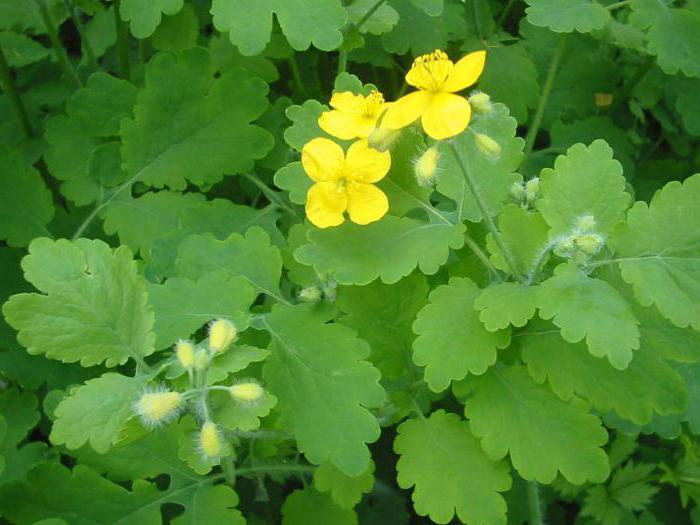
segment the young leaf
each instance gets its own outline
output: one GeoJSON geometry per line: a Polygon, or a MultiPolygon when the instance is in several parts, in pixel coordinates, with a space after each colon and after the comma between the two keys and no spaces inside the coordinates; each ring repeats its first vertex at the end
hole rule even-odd
{"type": "Polygon", "coordinates": [[[394,442],[394,451],[401,456],[396,466],[398,473],[397,480],[400,487],[406,489],[415,486],[412,497],[416,514],[427,516],[436,523],[449,523],[456,515],[460,521],[469,525],[506,524],[506,502],[499,493],[506,491],[512,486],[506,462],[496,462],[488,458],[479,445],[479,441],[471,434],[468,424],[456,415],[439,410],[429,416],[405,421],[398,428],[398,434],[394,442]]]}
{"type": "Polygon", "coordinates": [[[369,345],[357,338],[352,330],[340,324],[325,324],[302,308],[277,307],[263,320],[263,325],[272,337],[272,353],[265,363],[263,374],[267,387],[278,398],[282,424],[296,437],[298,449],[312,462],[319,465],[329,460],[343,473],[352,476],[360,475],[368,467],[370,456],[366,443],[375,441],[379,436],[379,425],[367,408],[381,406],[385,394],[379,383],[380,373],[365,360],[369,353],[369,345]]]}
{"type": "Polygon", "coordinates": [[[474,308],[479,311],[479,319],[489,331],[493,332],[504,329],[511,325],[522,328],[535,314],[537,303],[536,296],[537,292],[535,288],[526,286],[515,282],[502,282],[485,289],[476,298],[474,302],[474,308]]]}
{"type": "Polygon", "coordinates": [[[288,496],[282,507],[282,525],[358,525],[357,514],[352,510],[340,507],[333,502],[329,495],[320,493],[313,488],[308,488],[301,490],[297,490],[288,496]]]}
{"type": "Polygon", "coordinates": [[[212,393],[212,409],[215,414],[215,420],[225,429],[234,431],[239,430],[245,432],[257,430],[260,426],[260,419],[269,415],[270,411],[276,406],[278,401],[275,396],[265,391],[261,399],[248,403],[240,403],[232,399],[230,393],[218,391],[212,393]]]}
{"type": "Polygon", "coordinates": [[[691,326],[700,331],[700,209],[697,205],[700,198],[700,174],[696,174],[682,182],[671,182],[655,194],[650,204],[638,202],[629,210],[626,223],[613,232],[610,243],[622,273],[623,279],[633,287],[635,296],[641,305],[648,306],[654,304],[662,315],[679,327],[691,326]]]}
{"type": "Polygon", "coordinates": [[[102,241],[82,239],[73,241],[38,238],[29,245],[29,254],[22,261],[26,279],[43,293],[23,293],[12,296],[2,307],[7,323],[19,331],[18,340],[30,354],[39,354],[68,363],[80,361],[82,366],[91,366],[103,363],[109,367],[123,364],[130,358],[138,360],[154,352],[153,313],[147,304],[147,296],[143,280],[138,274],[129,249],[123,246],[113,250],[102,241]]]}
{"type": "Polygon", "coordinates": [[[557,33],[569,33],[575,30],[581,33],[586,33],[596,30],[602,29],[611,18],[609,10],[593,0],[526,0],[529,6],[526,10],[528,21],[536,26],[546,27],[557,33]]]}
{"type": "Polygon", "coordinates": [[[294,257],[303,264],[312,265],[320,274],[331,272],[338,283],[364,285],[378,278],[388,284],[394,283],[409,274],[418,266],[427,275],[435,274],[448,257],[450,248],[456,249],[462,246],[464,226],[441,223],[428,224],[414,219],[386,216],[381,220],[363,227],[349,222],[332,229],[310,229],[307,235],[309,243],[297,249],[294,257]]]}
{"type": "Polygon", "coordinates": [[[510,344],[510,331],[489,332],[479,320],[473,303],[480,293],[477,286],[468,278],[452,278],[447,285],[440,286],[431,292],[428,305],[419,312],[413,327],[418,336],[413,345],[413,361],[420,366],[425,366],[425,380],[432,391],[441,392],[449,386],[451,381],[463,379],[467,374],[482,374],[496,362],[497,350],[505,348],[510,344]]]}
{"type": "Polygon", "coordinates": [[[361,475],[352,477],[346,475],[341,472],[331,463],[326,462],[314,470],[313,478],[314,486],[319,492],[329,492],[331,497],[336,504],[345,509],[351,509],[360,502],[362,495],[370,492],[374,484],[374,477],[375,465],[371,460],[368,467],[361,475]]]}
{"type": "Polygon", "coordinates": [[[183,0],[152,0],[145,2],[138,0],[121,0],[120,11],[121,19],[130,23],[130,29],[133,36],[139,39],[144,39],[152,35],[160,23],[163,14],[168,15],[173,15],[179,12],[183,6],[183,0]]]}
{"type": "Polygon", "coordinates": [[[481,439],[481,446],[490,458],[499,459],[509,454],[513,466],[524,479],[550,484],[559,471],[573,484],[582,484],[586,481],[600,482],[607,478],[609,471],[607,456],[600,447],[607,442],[607,433],[597,417],[589,413],[586,404],[576,397],[565,403],[560,399],[545,385],[540,385],[531,380],[524,366],[512,366],[502,369],[492,369],[482,376],[469,378],[465,385],[469,394],[465,410],[473,434],[481,439]]]}

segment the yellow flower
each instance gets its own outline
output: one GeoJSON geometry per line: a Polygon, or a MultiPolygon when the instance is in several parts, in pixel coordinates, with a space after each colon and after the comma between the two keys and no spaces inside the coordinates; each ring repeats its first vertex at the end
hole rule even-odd
{"type": "Polygon", "coordinates": [[[338,144],[326,138],[314,138],[302,148],[302,164],[306,173],[315,183],[307,192],[306,213],[310,221],[320,229],[338,225],[344,222],[344,214],[346,210],[353,222],[363,225],[379,220],[388,210],[388,200],[385,194],[373,184],[382,179],[390,170],[391,160],[389,152],[380,152],[369,147],[366,140],[355,141],[349,148],[346,155],[338,144]]]}
{"type": "Polygon", "coordinates": [[[329,104],[335,109],[322,113],[318,120],[319,126],[329,134],[343,140],[348,140],[356,138],[367,138],[375,128],[378,119],[388,105],[384,101],[383,95],[377,91],[372,91],[368,96],[358,95],[348,91],[333,94],[329,104]]]}
{"type": "Polygon", "coordinates": [[[467,99],[454,93],[473,85],[482,73],[485,63],[486,51],[479,51],[468,54],[454,64],[442,50],[416,58],[406,77],[406,83],[419,89],[406,95],[389,106],[380,125],[390,129],[399,129],[408,125],[421,118],[423,128],[428,135],[438,141],[457,135],[466,129],[471,117],[471,108],[467,99]]]}

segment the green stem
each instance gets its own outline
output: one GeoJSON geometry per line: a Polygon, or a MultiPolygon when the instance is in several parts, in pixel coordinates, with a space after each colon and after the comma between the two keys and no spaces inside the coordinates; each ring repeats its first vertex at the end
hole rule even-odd
{"type": "Polygon", "coordinates": [[[536,481],[529,481],[527,484],[528,506],[529,510],[529,525],[543,525],[543,521],[541,505],[539,494],[539,487],[536,481]]]}
{"type": "Polygon", "coordinates": [[[566,34],[562,34],[559,40],[559,43],[552,58],[537,109],[532,123],[527,133],[524,153],[524,157],[522,163],[524,165],[532,151],[542,120],[544,113],[556,74],[565,50],[566,34]]]}
{"type": "MultiPolygon", "coordinates": [[[[359,20],[356,24],[352,24],[345,33],[346,35],[353,30],[359,31],[361,28],[378,9],[384,4],[386,0],[377,0],[359,20]]],[[[348,55],[348,50],[344,47],[339,52],[337,75],[347,71],[348,55]]]]}
{"type": "Polygon", "coordinates": [[[484,40],[483,30],[481,24],[479,10],[477,3],[477,0],[470,0],[471,6],[472,7],[471,12],[472,17],[477,34],[479,40],[483,42],[484,40]]]}
{"type": "Polygon", "coordinates": [[[28,139],[33,136],[33,130],[25,107],[19,93],[16,88],[15,84],[3,51],[0,46],[0,86],[7,95],[16,112],[26,138],[28,139]]]}
{"type": "Polygon", "coordinates": [[[465,234],[465,242],[466,244],[474,254],[482,263],[485,266],[491,277],[494,277],[497,282],[502,282],[502,278],[499,272],[493,265],[490,261],[488,257],[481,248],[470,236],[465,234]]]}
{"type": "Polygon", "coordinates": [[[497,24],[500,27],[502,27],[508,16],[514,4],[515,0],[508,0],[508,2],[504,8],[500,16],[499,17],[497,24]]]}
{"type": "Polygon", "coordinates": [[[296,58],[296,54],[292,54],[287,60],[289,66],[292,74],[293,81],[298,92],[306,97],[307,92],[303,82],[299,67],[296,58]]]}
{"type": "Polygon", "coordinates": [[[130,58],[127,25],[121,20],[120,13],[120,8],[121,0],[114,0],[113,4],[116,30],[117,36],[117,46],[120,74],[125,80],[130,80],[130,58]]]}
{"type": "Polygon", "coordinates": [[[237,468],[237,474],[242,475],[256,473],[285,472],[314,473],[315,467],[304,465],[268,465],[266,466],[237,468]]]}
{"type": "Polygon", "coordinates": [[[46,0],[35,0],[40,12],[44,24],[46,29],[60,68],[63,70],[65,76],[78,88],[82,86],[81,82],[68,58],[58,34],[58,30],[51,14],[46,4],[46,0]]]}
{"type": "Polygon", "coordinates": [[[95,69],[99,69],[99,64],[97,60],[91,44],[86,34],[78,12],[70,0],[64,0],[66,8],[70,15],[74,25],[80,37],[83,48],[88,61],[95,69]]]}
{"type": "Polygon", "coordinates": [[[347,71],[347,67],[348,51],[345,49],[341,49],[339,53],[338,64],[338,69],[337,74],[339,75],[347,71]]]}
{"type": "Polygon", "coordinates": [[[508,248],[503,241],[499,232],[481,196],[478,191],[475,183],[471,176],[456,147],[452,141],[447,142],[463,174],[465,180],[480,210],[486,224],[501,252],[510,270],[511,275],[515,276],[518,280],[522,280],[520,276],[516,271],[517,266],[515,265],[514,260],[508,248]]]}
{"type": "Polygon", "coordinates": [[[632,0],[624,0],[611,4],[605,7],[609,10],[614,10],[619,8],[624,7],[630,4],[632,0]]]}
{"type": "Polygon", "coordinates": [[[379,8],[384,4],[386,0],[378,0],[362,17],[355,25],[356,29],[360,29],[379,8]]]}
{"type": "Polygon", "coordinates": [[[228,456],[223,458],[221,462],[221,466],[226,479],[226,483],[233,487],[235,486],[236,475],[236,471],[233,459],[233,456],[228,456]]]}
{"type": "Polygon", "coordinates": [[[272,203],[301,221],[302,219],[295,210],[282,201],[276,192],[256,177],[244,172],[243,177],[253,183],[272,203]]]}

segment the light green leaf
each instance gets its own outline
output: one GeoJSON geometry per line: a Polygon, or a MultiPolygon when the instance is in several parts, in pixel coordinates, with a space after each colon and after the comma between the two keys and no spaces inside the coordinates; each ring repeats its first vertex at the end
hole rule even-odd
{"type": "Polygon", "coordinates": [[[193,493],[184,513],[173,520],[172,525],[224,524],[229,525],[246,525],[246,520],[239,510],[235,508],[239,501],[237,494],[229,486],[221,485],[202,484],[193,493]]]}
{"type": "Polygon", "coordinates": [[[305,51],[312,43],[316,48],[326,51],[334,50],[342,44],[343,38],[340,29],[346,24],[347,14],[338,0],[262,0],[252,4],[245,0],[213,0],[211,10],[215,29],[228,33],[232,43],[237,46],[243,55],[250,56],[260,54],[269,42],[272,29],[273,14],[275,14],[284,34],[292,47],[298,51],[305,51]]]}
{"type": "Polygon", "coordinates": [[[26,246],[33,238],[48,234],[47,226],[54,214],[53,199],[39,172],[31,166],[26,165],[24,160],[19,151],[15,151],[0,145],[0,187],[5,188],[0,194],[0,239],[7,241],[8,245],[15,247],[26,246]]]}
{"type": "Polygon", "coordinates": [[[517,327],[523,327],[535,314],[537,304],[536,299],[537,289],[514,282],[502,282],[485,289],[474,299],[474,308],[479,311],[479,319],[484,325],[486,329],[492,332],[506,328],[510,325],[517,327]]]}
{"type": "Polygon", "coordinates": [[[233,431],[239,430],[244,432],[248,432],[256,430],[260,427],[260,419],[269,415],[272,409],[276,406],[278,401],[275,396],[266,391],[260,399],[254,402],[248,403],[240,403],[232,399],[229,393],[220,391],[216,391],[211,394],[212,405],[212,409],[215,415],[215,420],[224,428],[233,431]]]}
{"type": "Polygon", "coordinates": [[[559,471],[573,484],[582,484],[587,481],[600,482],[607,478],[609,471],[607,456],[600,447],[607,442],[607,433],[597,417],[589,413],[586,404],[576,397],[565,403],[560,399],[545,385],[539,385],[530,378],[524,366],[512,366],[502,369],[491,368],[484,376],[470,377],[466,384],[467,391],[472,395],[467,397],[465,412],[469,420],[472,433],[481,439],[481,446],[490,458],[499,459],[509,454],[513,466],[524,479],[550,484],[559,471]]]}
{"type": "Polygon", "coordinates": [[[540,322],[531,326],[517,339],[522,348],[522,356],[531,376],[539,383],[547,380],[550,387],[562,399],[567,401],[577,395],[591,402],[602,414],[613,410],[622,417],[639,425],[649,424],[655,412],[664,415],[682,413],[686,402],[685,386],[683,380],[673,368],[652,349],[646,347],[642,338],[642,348],[638,351],[627,369],[619,370],[612,367],[605,359],[593,357],[582,344],[568,344],[549,324],[540,322]]]}
{"type": "Polygon", "coordinates": [[[399,20],[399,15],[397,11],[388,4],[384,3],[371,13],[369,18],[365,18],[370,12],[376,4],[377,0],[356,0],[349,5],[345,6],[348,14],[348,21],[356,27],[359,32],[380,35],[389,32],[396,25],[399,20]],[[362,25],[358,27],[358,23],[362,21],[362,25]]]}
{"type": "Polygon", "coordinates": [[[0,31],[0,46],[2,47],[7,63],[10,67],[19,68],[43,60],[50,54],[50,50],[46,48],[38,42],[23,34],[12,31],[0,31]]]}
{"type": "Polygon", "coordinates": [[[125,363],[129,358],[140,359],[154,352],[153,314],[147,303],[147,296],[143,280],[138,274],[129,249],[123,246],[113,250],[102,241],[81,239],[73,241],[38,238],[29,245],[29,255],[24,258],[22,264],[26,277],[41,293],[23,293],[12,296],[2,309],[8,323],[19,331],[18,340],[30,354],[39,354],[68,363],[79,361],[84,367],[103,363],[110,368],[125,363]]]}
{"type": "Polygon", "coordinates": [[[553,169],[544,169],[541,174],[541,197],[537,202],[537,206],[552,229],[552,235],[561,235],[571,232],[576,226],[579,218],[589,215],[594,216],[596,232],[606,233],[618,222],[622,220],[630,202],[630,196],[625,190],[626,181],[622,174],[622,168],[619,162],[613,159],[613,151],[604,140],[596,140],[588,146],[577,144],[568,149],[566,155],[557,157],[553,169]]]}
{"type": "Polygon", "coordinates": [[[556,33],[569,33],[575,30],[581,33],[586,33],[596,30],[602,29],[611,18],[609,10],[593,0],[526,0],[530,7],[526,9],[528,21],[536,26],[548,28],[556,33]]]}
{"type": "Polygon", "coordinates": [[[638,327],[639,323],[634,314],[631,305],[610,285],[606,281],[589,277],[572,263],[557,266],[554,276],[540,284],[535,295],[540,317],[544,319],[553,319],[553,323],[560,328],[562,337],[568,342],[576,343],[584,339],[591,354],[596,357],[607,357],[613,367],[621,370],[627,368],[633,356],[633,350],[639,349],[640,332],[638,327]]]}
{"type": "Polygon", "coordinates": [[[371,460],[368,467],[361,475],[352,477],[342,473],[332,463],[326,462],[314,470],[313,477],[313,481],[315,489],[320,492],[330,492],[330,496],[336,504],[345,509],[352,509],[362,499],[362,495],[370,492],[374,484],[374,477],[375,465],[371,460]]]}
{"type": "Polygon", "coordinates": [[[142,0],[122,0],[120,6],[120,15],[123,21],[130,22],[130,29],[133,36],[140,39],[146,38],[152,35],[160,23],[163,14],[170,15],[174,15],[182,9],[183,5],[183,0],[150,0],[146,2],[142,0]]]}
{"type": "Polygon", "coordinates": [[[199,23],[194,8],[189,4],[185,4],[181,10],[176,14],[172,16],[165,17],[160,25],[151,38],[151,42],[154,48],[160,51],[169,51],[173,53],[177,53],[195,47],[199,33],[199,23]]]}
{"type": "Polygon", "coordinates": [[[512,486],[506,462],[495,462],[488,458],[479,445],[479,441],[471,434],[468,424],[456,415],[439,410],[429,416],[405,421],[398,428],[398,434],[394,442],[394,451],[401,456],[396,467],[398,472],[397,481],[403,490],[415,486],[412,497],[416,513],[421,516],[428,516],[433,522],[444,524],[451,522],[456,514],[460,521],[469,525],[506,523],[506,503],[500,493],[508,490],[512,486]]]}
{"type": "Polygon", "coordinates": [[[229,70],[216,79],[208,50],[197,48],[181,52],[177,58],[165,53],[157,55],[147,64],[145,86],[139,93],[133,119],[124,119],[121,124],[122,154],[130,180],[139,181],[152,186],[183,190],[189,181],[199,185],[211,184],[220,181],[224,174],[246,173],[252,168],[254,160],[263,158],[273,146],[271,133],[249,123],[263,114],[267,107],[267,85],[259,79],[250,78],[243,69],[229,70]]]}
{"type": "MultiPolygon", "coordinates": [[[[251,364],[265,360],[271,354],[268,350],[246,345],[241,345],[236,343],[226,352],[222,355],[218,355],[213,361],[208,369],[207,378],[207,384],[219,383],[228,379],[230,375],[245,369],[251,364]]],[[[180,373],[185,372],[178,366],[180,373]]]]}
{"type": "Polygon", "coordinates": [[[301,308],[277,307],[264,320],[263,324],[272,337],[272,354],[264,365],[264,377],[267,387],[279,400],[280,421],[296,437],[298,449],[315,465],[330,461],[342,472],[351,476],[360,475],[368,467],[370,456],[366,443],[377,440],[380,432],[377,421],[367,408],[380,406],[384,400],[384,392],[379,383],[380,373],[365,360],[371,350],[365,342],[357,338],[352,330],[340,324],[326,324],[301,308]]]}
{"type": "Polygon", "coordinates": [[[307,234],[310,244],[302,245],[295,253],[295,257],[301,264],[313,265],[320,274],[331,273],[339,284],[366,284],[377,278],[388,284],[394,283],[414,270],[418,265],[423,273],[430,275],[436,273],[441,265],[447,261],[450,249],[457,249],[463,245],[464,226],[441,223],[428,224],[414,219],[386,216],[381,220],[365,226],[360,226],[349,222],[332,229],[311,229],[307,234]]]}
{"type": "MultiPolygon", "coordinates": [[[[484,115],[473,115],[468,130],[452,139],[461,159],[472,179],[489,215],[496,216],[509,199],[511,186],[522,179],[515,171],[522,161],[524,140],[516,135],[517,121],[510,116],[507,108],[502,104],[496,103],[490,112],[484,115]],[[493,158],[484,154],[477,144],[476,133],[485,134],[499,144],[502,150],[499,158],[493,158]]],[[[442,142],[440,149],[442,158],[440,162],[444,169],[438,176],[436,190],[455,201],[461,218],[474,222],[483,220],[481,211],[474,196],[466,185],[462,171],[450,148],[442,142]]]]}
{"type": "Polygon", "coordinates": [[[324,137],[329,138],[330,136],[320,129],[318,123],[318,119],[323,112],[328,110],[328,107],[315,100],[308,100],[302,105],[293,105],[286,109],[287,118],[294,123],[284,131],[284,137],[287,144],[297,151],[301,151],[304,145],[315,137],[324,137]]]}
{"type": "Polygon", "coordinates": [[[282,525],[358,525],[357,514],[352,510],[343,508],[336,505],[329,495],[320,493],[313,488],[308,488],[301,490],[297,490],[288,496],[282,507],[282,525]]]}
{"type": "Polygon", "coordinates": [[[306,173],[301,162],[296,161],[286,165],[275,172],[274,179],[275,185],[279,188],[289,192],[289,199],[292,203],[301,205],[305,204],[308,191],[314,183],[306,173]]]}
{"type": "Polygon", "coordinates": [[[467,278],[452,278],[447,285],[440,286],[431,292],[428,305],[419,312],[413,327],[418,336],[413,344],[413,361],[420,366],[425,366],[425,380],[431,390],[438,393],[449,387],[451,381],[461,380],[468,374],[480,375],[496,362],[497,350],[505,348],[510,344],[510,331],[489,332],[479,320],[474,302],[481,292],[475,284],[467,278]]]}
{"type": "Polygon", "coordinates": [[[133,378],[114,373],[107,373],[76,388],[60,402],[54,413],[56,417],[50,436],[51,442],[56,445],[65,445],[70,449],[76,449],[87,443],[99,453],[105,453],[117,440],[127,420],[134,416],[134,405],[144,388],[144,378],[133,378]]]}

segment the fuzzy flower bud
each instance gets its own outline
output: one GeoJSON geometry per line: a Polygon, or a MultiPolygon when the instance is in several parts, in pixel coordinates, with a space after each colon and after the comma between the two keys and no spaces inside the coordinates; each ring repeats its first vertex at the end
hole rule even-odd
{"type": "Polygon", "coordinates": [[[240,402],[251,403],[258,401],[263,396],[264,392],[263,388],[258,384],[254,382],[245,382],[236,384],[230,387],[230,393],[233,399],[240,402]]]}
{"type": "Polygon", "coordinates": [[[430,186],[434,181],[438,166],[439,154],[438,149],[434,146],[429,148],[415,161],[414,170],[417,182],[421,186],[430,186]]]}
{"type": "Polygon", "coordinates": [[[193,364],[194,369],[199,370],[203,370],[207,368],[209,363],[209,357],[207,353],[204,349],[199,349],[194,353],[193,364]]]}
{"type": "Polygon", "coordinates": [[[468,97],[468,101],[471,106],[476,112],[484,114],[488,113],[492,110],[492,106],[489,95],[485,93],[476,91],[468,97]]]}
{"type": "Polygon", "coordinates": [[[502,152],[502,148],[495,140],[488,136],[480,133],[476,133],[476,142],[477,146],[482,153],[491,158],[496,159],[500,158],[502,152]]]}
{"type": "Polygon", "coordinates": [[[136,403],[135,409],[145,426],[156,426],[167,421],[176,415],[182,403],[182,395],[178,392],[165,391],[149,392],[142,395],[136,403]]]}
{"type": "Polygon", "coordinates": [[[595,229],[596,225],[596,221],[594,215],[584,215],[579,218],[576,225],[576,229],[583,232],[587,232],[595,229]]]}
{"type": "Polygon", "coordinates": [[[514,182],[510,188],[510,193],[512,197],[518,201],[522,200],[525,196],[526,192],[525,186],[519,182],[514,182]]]}
{"type": "Polygon", "coordinates": [[[299,299],[305,302],[311,302],[309,303],[318,302],[322,297],[322,293],[320,289],[316,286],[310,286],[306,287],[299,291],[299,299]]]}
{"type": "Polygon", "coordinates": [[[575,245],[583,252],[588,255],[593,255],[597,254],[604,245],[604,241],[603,237],[597,234],[592,233],[578,236],[574,241],[575,245]]]}
{"type": "Polygon", "coordinates": [[[237,331],[234,325],[229,320],[223,319],[218,319],[213,321],[209,329],[209,347],[213,353],[221,353],[227,350],[236,337],[237,331]]]}
{"type": "Polygon", "coordinates": [[[223,447],[221,435],[216,424],[210,421],[206,421],[202,427],[199,436],[199,446],[202,453],[206,458],[215,458],[221,455],[223,447]]]}
{"type": "Polygon", "coordinates": [[[402,131],[382,128],[375,128],[369,135],[367,139],[369,146],[381,152],[389,150],[400,136],[402,131]]]}
{"type": "Polygon", "coordinates": [[[528,180],[526,184],[525,185],[525,190],[528,195],[532,194],[536,196],[539,191],[540,179],[537,177],[533,177],[532,179],[528,180]]]}
{"type": "Polygon", "coordinates": [[[178,360],[180,364],[183,368],[188,369],[192,368],[194,364],[195,349],[193,345],[190,341],[180,339],[176,344],[175,351],[178,360]]]}

